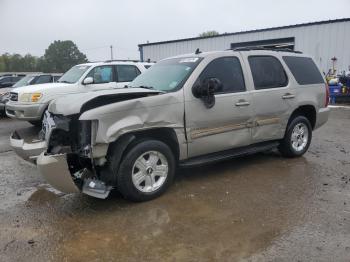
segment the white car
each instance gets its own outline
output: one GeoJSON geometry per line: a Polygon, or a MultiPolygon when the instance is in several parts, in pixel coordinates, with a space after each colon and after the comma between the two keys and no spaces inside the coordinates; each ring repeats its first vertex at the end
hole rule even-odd
{"type": "Polygon", "coordinates": [[[87,63],[74,66],[61,77],[57,83],[52,83],[27,86],[12,90],[10,94],[10,100],[6,105],[6,112],[7,116],[20,120],[28,121],[34,125],[40,126],[45,111],[51,101],[59,97],[69,94],[79,93],[110,89],[123,88],[137,76],[143,72],[153,64],[151,63],[138,62],[128,61],[106,61],[108,62],[87,63]]]}

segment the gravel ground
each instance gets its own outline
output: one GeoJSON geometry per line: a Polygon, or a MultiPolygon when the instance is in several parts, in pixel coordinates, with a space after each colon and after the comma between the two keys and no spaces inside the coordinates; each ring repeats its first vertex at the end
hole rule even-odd
{"type": "Polygon", "coordinates": [[[118,193],[114,193],[106,200],[95,199],[81,194],[65,195],[52,189],[39,175],[35,167],[19,159],[10,149],[8,142],[9,135],[15,128],[31,128],[29,124],[7,119],[0,120],[0,261],[189,261],[349,261],[350,251],[350,108],[332,109],[330,120],[325,126],[314,132],[312,144],[306,156],[296,159],[284,159],[274,152],[250,156],[200,168],[179,170],[174,184],[166,194],[151,202],[135,204],[123,200],[118,193]]]}

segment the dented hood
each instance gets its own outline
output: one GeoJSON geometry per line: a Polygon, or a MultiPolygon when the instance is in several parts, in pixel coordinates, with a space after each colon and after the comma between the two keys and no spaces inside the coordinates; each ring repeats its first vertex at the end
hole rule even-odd
{"type": "Polygon", "coordinates": [[[122,101],[139,98],[151,95],[156,95],[162,92],[155,90],[149,90],[142,88],[123,88],[119,89],[94,91],[84,93],[72,94],[58,98],[50,103],[48,110],[53,114],[68,115],[78,114],[91,109],[94,108],[122,101]]]}

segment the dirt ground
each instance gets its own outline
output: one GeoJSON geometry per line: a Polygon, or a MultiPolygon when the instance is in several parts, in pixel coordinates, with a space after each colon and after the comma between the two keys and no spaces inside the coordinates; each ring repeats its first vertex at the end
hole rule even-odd
{"type": "Polygon", "coordinates": [[[165,195],[151,202],[135,204],[124,200],[116,192],[106,200],[95,199],[81,194],[65,195],[54,190],[41,179],[35,167],[17,158],[8,145],[8,135],[16,128],[31,126],[28,124],[7,119],[0,119],[0,261],[208,261],[350,261],[350,109],[333,109],[328,124],[314,132],[312,145],[306,156],[296,159],[284,159],[274,152],[255,155],[209,166],[178,171],[175,183],[165,195]]]}

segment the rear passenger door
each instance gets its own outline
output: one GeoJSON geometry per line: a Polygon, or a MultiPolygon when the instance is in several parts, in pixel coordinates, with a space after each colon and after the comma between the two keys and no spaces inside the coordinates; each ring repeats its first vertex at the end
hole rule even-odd
{"type": "Polygon", "coordinates": [[[115,68],[116,68],[117,88],[122,88],[129,84],[132,81],[139,75],[141,74],[140,70],[134,65],[116,65],[115,68]]]}
{"type": "Polygon", "coordinates": [[[295,90],[291,86],[286,72],[279,58],[273,54],[262,55],[258,53],[256,55],[252,52],[246,53],[242,52],[245,57],[246,63],[250,70],[251,83],[252,83],[254,91],[252,91],[252,104],[254,111],[254,117],[252,131],[252,142],[255,143],[271,140],[281,139],[284,135],[285,131],[285,127],[289,118],[291,110],[292,110],[295,97],[295,90]]]}

